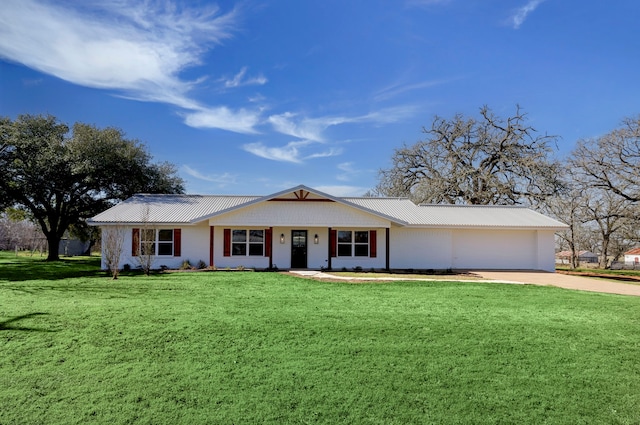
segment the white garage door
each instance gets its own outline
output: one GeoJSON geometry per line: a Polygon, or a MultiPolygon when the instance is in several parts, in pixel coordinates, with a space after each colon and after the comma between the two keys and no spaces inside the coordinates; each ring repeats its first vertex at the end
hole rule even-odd
{"type": "Polygon", "coordinates": [[[536,269],[538,264],[537,257],[537,236],[535,231],[521,231],[505,230],[501,231],[491,230],[455,230],[453,236],[453,268],[460,269],[536,269]]]}

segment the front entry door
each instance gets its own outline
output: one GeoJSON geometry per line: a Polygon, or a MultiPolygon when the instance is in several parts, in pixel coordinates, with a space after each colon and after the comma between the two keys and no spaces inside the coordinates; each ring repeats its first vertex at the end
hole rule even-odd
{"type": "Polygon", "coordinates": [[[307,230],[292,230],[291,245],[291,268],[307,268],[307,230]]]}

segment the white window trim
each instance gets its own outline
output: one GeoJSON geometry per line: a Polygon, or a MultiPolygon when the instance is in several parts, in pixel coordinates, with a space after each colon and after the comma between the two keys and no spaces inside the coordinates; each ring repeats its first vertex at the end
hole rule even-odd
{"type": "Polygon", "coordinates": [[[336,235],[336,257],[341,258],[370,258],[371,253],[370,246],[370,230],[348,230],[344,229],[340,230],[338,228],[336,235]],[[356,232],[367,232],[367,243],[356,242],[356,232]],[[351,232],[351,242],[340,242],[339,239],[340,232],[351,232]],[[367,246],[367,255],[356,255],[356,246],[367,246]],[[350,247],[350,255],[340,255],[340,245],[346,246],[349,245],[350,247]]]}
{"type": "Polygon", "coordinates": [[[146,228],[148,229],[140,228],[140,241],[139,252],[144,255],[143,243],[149,242],[153,242],[154,246],[154,251],[151,255],[159,257],[169,257],[174,256],[175,250],[175,238],[174,229],[158,228],[146,228]],[[171,250],[170,254],[159,254],[160,243],[165,244],[171,244],[171,250]],[[160,231],[171,231],[171,241],[159,241],[160,231]],[[151,241],[144,240],[145,232],[149,232],[154,231],[154,239],[151,241]]]}
{"type": "Polygon", "coordinates": [[[264,256],[265,248],[265,242],[266,234],[264,229],[231,229],[231,238],[230,245],[231,256],[238,257],[259,257],[264,256]],[[251,242],[250,239],[251,235],[250,234],[251,231],[258,231],[262,232],[262,242],[251,242]],[[241,231],[245,232],[245,242],[233,242],[233,234],[237,231],[241,231]],[[233,247],[235,245],[239,245],[244,243],[245,247],[245,254],[235,254],[233,247]],[[261,254],[250,254],[251,245],[262,245],[261,254]]]}

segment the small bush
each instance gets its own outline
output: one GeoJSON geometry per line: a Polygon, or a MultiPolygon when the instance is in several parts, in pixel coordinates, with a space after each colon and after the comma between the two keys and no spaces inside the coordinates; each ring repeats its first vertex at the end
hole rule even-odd
{"type": "Polygon", "coordinates": [[[362,272],[363,270],[364,269],[360,266],[357,266],[353,268],[353,271],[356,272],[362,272]]]}
{"type": "Polygon", "coordinates": [[[129,264],[124,264],[123,267],[123,271],[127,272],[131,271],[131,265],[129,264]]]}
{"type": "Polygon", "coordinates": [[[204,269],[208,267],[206,263],[202,260],[199,260],[197,264],[197,269],[201,269],[200,270],[204,269]]]}
{"type": "Polygon", "coordinates": [[[186,260],[183,260],[179,268],[181,270],[189,270],[193,267],[192,266],[188,259],[184,259],[186,260]]]}

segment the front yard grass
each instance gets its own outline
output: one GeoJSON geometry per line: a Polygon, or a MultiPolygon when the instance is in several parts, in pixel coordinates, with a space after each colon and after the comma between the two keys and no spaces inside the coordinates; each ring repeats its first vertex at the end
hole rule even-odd
{"type": "Polygon", "coordinates": [[[114,281],[81,262],[67,263],[71,275],[67,278],[64,265],[24,264],[29,273],[20,275],[5,256],[0,259],[0,424],[199,424],[203,423],[250,424],[315,423],[338,424],[512,424],[635,424],[640,423],[640,298],[565,290],[551,287],[470,282],[397,282],[371,285],[313,281],[274,273],[221,272],[130,275],[114,281]],[[42,267],[42,277],[35,276],[37,267],[42,267]]]}

